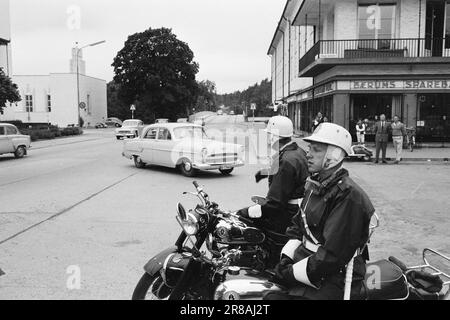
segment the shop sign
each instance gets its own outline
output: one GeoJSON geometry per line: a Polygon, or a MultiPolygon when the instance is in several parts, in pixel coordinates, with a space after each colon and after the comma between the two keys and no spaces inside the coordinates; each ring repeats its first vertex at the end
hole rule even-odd
{"type": "Polygon", "coordinates": [[[417,127],[424,127],[425,125],[425,121],[417,121],[417,127]]]}
{"type": "Polygon", "coordinates": [[[314,92],[316,96],[318,96],[323,95],[336,90],[336,84],[335,82],[332,82],[325,84],[316,88],[314,92]]]}
{"type": "Polygon", "coordinates": [[[351,81],[350,86],[350,90],[432,90],[441,89],[445,90],[450,89],[450,80],[386,80],[365,80],[361,81],[351,81]]]}

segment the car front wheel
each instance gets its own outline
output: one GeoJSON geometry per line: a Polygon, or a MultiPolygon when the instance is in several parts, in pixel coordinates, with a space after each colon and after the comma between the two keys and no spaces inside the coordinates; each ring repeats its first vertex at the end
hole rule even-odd
{"type": "Polygon", "coordinates": [[[26,149],[22,146],[19,146],[16,150],[14,154],[16,158],[22,158],[24,157],[26,153],[26,149]]]}
{"type": "Polygon", "coordinates": [[[141,158],[138,156],[134,156],[134,163],[136,167],[140,169],[145,167],[147,165],[143,162],[142,162],[141,158]]]}
{"type": "Polygon", "coordinates": [[[189,160],[185,159],[186,160],[183,160],[179,167],[183,175],[187,177],[193,177],[197,174],[198,170],[194,168],[192,164],[189,160]]]}
{"type": "Polygon", "coordinates": [[[229,175],[233,172],[234,168],[229,168],[231,169],[219,169],[219,170],[222,174],[223,175],[227,176],[228,175],[229,175]]]}

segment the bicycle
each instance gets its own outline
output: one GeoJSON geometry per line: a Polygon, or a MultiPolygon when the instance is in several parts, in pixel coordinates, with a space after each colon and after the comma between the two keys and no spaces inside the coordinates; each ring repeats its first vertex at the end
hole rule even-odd
{"type": "Polygon", "coordinates": [[[410,128],[406,128],[407,136],[407,146],[411,153],[412,151],[413,153],[414,148],[416,144],[416,140],[415,139],[416,135],[416,131],[415,128],[411,127],[410,128]]]}

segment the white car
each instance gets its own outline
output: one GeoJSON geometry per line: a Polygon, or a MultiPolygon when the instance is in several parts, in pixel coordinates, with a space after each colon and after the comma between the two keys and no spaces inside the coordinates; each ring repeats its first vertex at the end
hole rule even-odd
{"type": "Polygon", "coordinates": [[[31,141],[30,136],[20,134],[20,133],[16,126],[12,125],[13,124],[0,123],[0,154],[13,153],[16,158],[21,158],[25,156],[27,152],[31,145],[31,141]]]}
{"type": "Polygon", "coordinates": [[[127,158],[133,160],[136,167],[143,168],[147,165],[156,165],[177,168],[179,168],[184,175],[190,177],[194,176],[199,170],[218,170],[224,175],[229,175],[236,168],[244,165],[243,157],[244,153],[243,146],[236,144],[219,142],[209,139],[201,125],[182,123],[168,123],[166,124],[156,124],[148,126],[144,129],[142,134],[139,138],[126,141],[124,144],[122,155],[127,158]]]}
{"type": "Polygon", "coordinates": [[[117,128],[116,131],[116,138],[119,140],[125,138],[133,138],[138,137],[141,133],[144,127],[144,125],[143,121],[136,119],[132,119],[134,120],[128,120],[124,121],[121,128],[117,128]]]}

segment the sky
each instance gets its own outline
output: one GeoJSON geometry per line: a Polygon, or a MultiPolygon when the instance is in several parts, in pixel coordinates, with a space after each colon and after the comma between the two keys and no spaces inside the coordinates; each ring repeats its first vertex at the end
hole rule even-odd
{"type": "Polygon", "coordinates": [[[81,46],[99,41],[106,40],[103,44],[83,50],[87,75],[111,81],[114,75],[111,65],[118,51],[122,49],[128,36],[146,29],[164,27],[171,28],[178,38],[189,45],[195,56],[195,61],[199,63],[201,69],[196,79],[203,80],[207,79],[216,82],[218,93],[228,93],[244,89],[266,78],[270,78],[270,58],[267,54],[268,49],[285,4],[285,0],[42,0],[11,0],[11,33],[13,56],[13,74],[18,75],[42,75],[53,73],[69,72],[69,61],[71,57],[71,49],[78,40],[81,46]]]}

